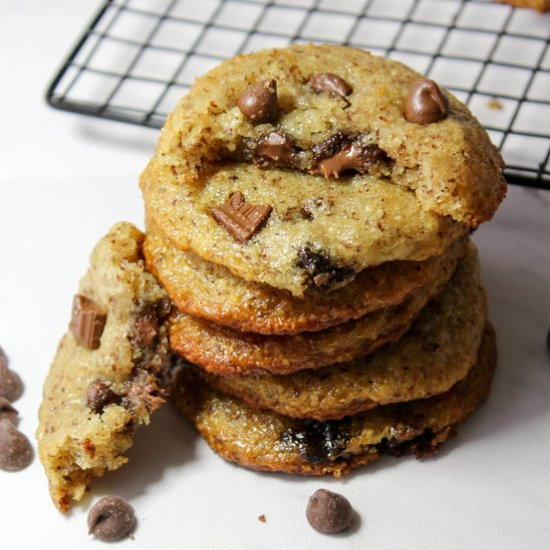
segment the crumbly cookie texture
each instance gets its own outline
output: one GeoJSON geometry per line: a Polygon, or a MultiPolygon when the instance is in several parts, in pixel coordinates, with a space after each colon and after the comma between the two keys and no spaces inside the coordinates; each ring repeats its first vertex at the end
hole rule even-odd
{"type": "Polygon", "coordinates": [[[150,415],[163,401],[163,392],[156,383],[164,370],[168,349],[168,340],[163,320],[168,314],[170,305],[165,293],[151,274],[145,271],[141,251],[144,235],[133,225],[122,222],[114,226],[99,242],[91,254],[90,267],[80,283],[78,294],[81,303],[87,300],[105,319],[98,344],[77,340],[75,336],[85,323],[77,323],[73,314],[72,329],[67,332],[61,341],[45,382],[37,432],[38,453],[46,473],[53,502],[65,512],[73,500],[80,500],[93,477],[118,468],[128,461],[123,453],[131,446],[133,433],[139,425],[149,423],[150,415]]]}
{"type": "Polygon", "coordinates": [[[429,124],[410,123],[405,117],[405,102],[412,87],[422,76],[398,62],[376,56],[362,50],[342,46],[309,44],[262,51],[228,60],[197,80],[169,117],[162,132],[153,164],[159,163],[169,167],[182,185],[204,184],[205,175],[222,161],[243,158],[264,166],[284,162],[290,153],[284,149],[289,142],[293,147],[292,168],[315,173],[315,154],[319,159],[319,146],[339,133],[351,137],[361,136],[363,145],[367,146],[369,159],[367,172],[375,176],[385,176],[392,182],[415,192],[424,209],[476,226],[491,217],[505,193],[505,183],[501,175],[503,161],[485,131],[468,109],[447,91],[442,91],[448,100],[450,112],[443,120],[429,124]],[[241,97],[258,82],[275,86],[279,111],[259,120],[242,109],[241,97]],[[319,76],[327,73],[338,77],[348,86],[332,91],[318,84],[319,76]],[[267,157],[256,149],[256,143],[269,145],[270,153],[267,157]],[[283,138],[269,138],[270,131],[277,131],[283,138]]]}
{"type": "Polygon", "coordinates": [[[480,284],[479,267],[475,248],[471,245],[468,255],[459,265],[455,274],[443,292],[426,306],[405,335],[395,342],[373,353],[348,363],[286,375],[228,378],[209,374],[197,369],[211,387],[241,398],[252,407],[272,410],[291,417],[321,420],[337,419],[382,405],[424,398],[443,393],[466,376],[470,368],[475,364],[487,316],[487,307],[485,294],[480,284]]]}
{"type": "Polygon", "coordinates": [[[550,10],[550,0],[496,0],[502,3],[506,3],[516,7],[522,7],[531,8],[536,10],[542,13],[550,10]]]}
{"type": "Polygon", "coordinates": [[[181,251],[171,244],[152,223],[148,223],[144,251],[147,268],[157,277],[178,309],[189,315],[203,318],[218,324],[243,331],[265,334],[294,334],[306,331],[317,331],[360,317],[378,309],[395,306],[405,300],[414,290],[433,283],[444,274],[450,275],[454,270],[458,258],[464,254],[467,238],[460,239],[451,245],[444,253],[420,262],[408,261],[389,262],[377,267],[364,270],[350,283],[332,292],[312,290],[303,299],[295,298],[288,292],[263,284],[245,281],[222,266],[205,261],[194,253],[181,251]]]}
{"type": "Polygon", "coordinates": [[[316,288],[326,291],[343,286],[362,270],[391,260],[406,260],[421,261],[445,251],[450,244],[465,233],[464,225],[451,219],[423,210],[412,191],[375,177],[356,175],[345,180],[333,181],[293,171],[278,169],[265,170],[253,165],[241,163],[221,167],[197,184],[188,184],[176,177],[168,164],[159,161],[157,157],[144,172],[141,179],[147,215],[173,245],[183,250],[190,250],[206,260],[226,267],[238,277],[290,291],[294,296],[303,296],[307,289],[316,288]],[[270,205],[272,210],[263,227],[244,244],[238,241],[213,218],[212,211],[237,191],[244,196],[247,204],[270,205]]]}
{"type": "Polygon", "coordinates": [[[226,459],[256,470],[280,471],[293,474],[342,476],[360,465],[369,463],[388,453],[399,455],[411,449],[420,457],[433,454],[452,433],[454,426],[469,416],[488,395],[496,360],[495,336],[491,327],[487,324],[476,366],[471,369],[467,377],[445,393],[426,399],[384,406],[339,420],[322,422],[292,419],[271,411],[262,411],[251,408],[238,398],[231,397],[212,389],[189,368],[181,368],[170,396],[175,404],[195,425],[212,449],[226,459]]]}
{"type": "Polygon", "coordinates": [[[169,328],[171,348],[192,363],[199,365],[210,372],[228,377],[259,374],[285,374],[311,368],[317,368],[354,359],[371,352],[382,345],[400,338],[408,329],[412,322],[429,300],[440,292],[448,279],[443,275],[433,284],[415,290],[402,304],[370,313],[361,318],[321,331],[279,336],[270,336],[241,332],[180,313],[171,318],[169,328]]]}

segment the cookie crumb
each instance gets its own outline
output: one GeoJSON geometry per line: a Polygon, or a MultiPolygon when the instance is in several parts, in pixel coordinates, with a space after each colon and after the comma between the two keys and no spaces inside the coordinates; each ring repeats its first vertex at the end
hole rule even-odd
{"type": "Polygon", "coordinates": [[[504,107],[503,103],[497,97],[493,97],[488,100],[486,104],[489,109],[496,110],[502,110],[504,107]]]}
{"type": "Polygon", "coordinates": [[[266,518],[264,514],[260,514],[262,515],[258,516],[258,520],[263,523],[266,523],[266,518]]]}

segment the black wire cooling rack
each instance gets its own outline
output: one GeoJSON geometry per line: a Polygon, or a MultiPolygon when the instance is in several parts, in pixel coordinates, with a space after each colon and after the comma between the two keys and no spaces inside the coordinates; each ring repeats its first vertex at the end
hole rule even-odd
{"type": "Polygon", "coordinates": [[[407,63],[451,90],[468,105],[485,126],[507,162],[506,177],[512,183],[550,189],[550,13],[543,15],[527,9],[517,9],[489,0],[110,0],[105,2],[61,68],[47,92],[47,101],[53,108],[156,128],[161,127],[168,113],[197,77],[222,60],[240,53],[297,42],[319,42],[345,44],[363,48],[407,63]]]}

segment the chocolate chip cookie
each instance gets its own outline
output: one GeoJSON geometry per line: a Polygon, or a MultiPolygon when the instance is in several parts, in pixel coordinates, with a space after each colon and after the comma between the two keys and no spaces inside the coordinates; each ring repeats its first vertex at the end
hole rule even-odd
{"type": "Polygon", "coordinates": [[[458,257],[463,255],[466,244],[466,238],[457,240],[443,254],[431,257],[421,262],[407,261],[388,262],[377,267],[364,270],[350,283],[332,292],[312,290],[302,299],[296,298],[289,293],[266,285],[247,281],[234,275],[222,266],[205,261],[194,253],[181,251],[171,244],[152,223],[148,223],[144,251],[147,267],[159,280],[176,306],[184,313],[209,320],[217,324],[243,331],[265,334],[295,334],[306,331],[318,331],[360,317],[379,309],[391,307],[401,303],[416,289],[434,284],[437,280],[452,275],[458,257]]]}
{"type": "Polygon", "coordinates": [[[69,329],[62,339],[45,382],[43,400],[39,410],[38,453],[49,481],[50,493],[55,504],[63,511],[67,510],[73,500],[80,500],[93,477],[118,468],[128,461],[123,453],[131,446],[133,432],[139,425],[148,423],[151,415],[163,401],[163,392],[157,383],[163,372],[168,351],[168,340],[164,321],[172,307],[165,294],[152,275],[145,271],[141,251],[144,235],[130,223],[120,223],[115,225],[97,245],[91,255],[90,268],[82,279],[74,303],[69,329]]]}
{"type": "Polygon", "coordinates": [[[174,315],[169,322],[169,335],[172,349],[192,363],[199,365],[207,371],[225,376],[238,376],[258,374],[285,374],[311,368],[317,368],[353,359],[371,352],[382,345],[400,338],[408,329],[411,323],[430,299],[441,291],[448,279],[441,278],[432,285],[415,290],[404,302],[396,306],[375,311],[360,318],[320,331],[278,336],[241,332],[181,313],[174,315]]]}
{"type": "Polygon", "coordinates": [[[432,455],[451,434],[456,424],[468,417],[487,396],[496,361],[495,335],[491,327],[487,325],[476,363],[466,378],[444,393],[430,398],[384,406],[352,416],[332,421],[297,420],[269,411],[256,410],[237,398],[228,396],[211,388],[190,368],[181,368],[170,395],[175,404],[194,424],[213,450],[228,460],[253,469],[275,471],[304,475],[343,475],[357,467],[371,462],[386,454],[400,455],[411,449],[420,457],[432,455]]]}
{"type": "Polygon", "coordinates": [[[266,50],[228,60],[199,79],[165,122],[156,153],[140,178],[148,216],[177,248],[192,251],[204,259],[223,266],[244,280],[264,283],[301,297],[308,288],[332,289],[344,285],[363,269],[394,260],[422,260],[440,253],[464,231],[464,225],[475,226],[491,217],[505,193],[502,159],[486,133],[466,107],[445,90],[401,64],[356,49],[337,46],[296,45],[280,50],[266,50]]]}
{"type": "Polygon", "coordinates": [[[403,337],[378,351],[348,363],[284,375],[229,378],[204,373],[201,368],[196,370],[213,388],[241,398],[252,407],[272,410],[291,417],[321,420],[337,419],[382,405],[424,398],[443,393],[464,377],[475,363],[487,317],[487,307],[485,294],[480,284],[478,259],[472,244],[468,255],[459,265],[455,274],[443,292],[428,304],[403,337]]]}

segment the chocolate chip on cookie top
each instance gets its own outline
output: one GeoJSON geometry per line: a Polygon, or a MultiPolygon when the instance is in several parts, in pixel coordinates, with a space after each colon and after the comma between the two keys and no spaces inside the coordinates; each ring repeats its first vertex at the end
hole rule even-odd
{"type": "Polygon", "coordinates": [[[275,79],[263,80],[252,85],[242,94],[238,100],[237,105],[243,114],[249,118],[254,122],[260,124],[269,122],[273,122],[279,117],[279,107],[277,95],[277,85],[275,79]]]}
{"type": "Polygon", "coordinates": [[[351,86],[343,79],[339,76],[333,73],[328,72],[315,75],[308,81],[307,85],[313,90],[319,93],[325,93],[334,96],[338,95],[344,97],[351,94],[353,90],[351,86]]]}
{"type": "Polygon", "coordinates": [[[271,211],[271,205],[256,205],[246,204],[243,195],[239,191],[231,194],[228,200],[220,206],[212,208],[212,215],[216,221],[230,233],[234,237],[242,243],[245,244],[259,228],[262,223],[266,220],[271,211]]]}
{"type": "Polygon", "coordinates": [[[410,122],[418,124],[428,124],[445,119],[449,113],[449,100],[441,91],[437,84],[433,80],[423,79],[415,82],[411,88],[405,102],[405,118],[410,122]]]}
{"type": "Polygon", "coordinates": [[[274,165],[279,166],[291,166],[295,158],[297,151],[294,139],[283,131],[277,130],[273,130],[261,136],[258,140],[257,144],[252,153],[252,159],[255,164],[263,168],[274,165]]]}
{"type": "Polygon", "coordinates": [[[86,348],[94,350],[100,347],[100,342],[107,318],[106,313],[103,312],[98,305],[91,300],[81,295],[75,295],[73,302],[72,313],[72,318],[69,327],[70,330],[75,337],[79,344],[86,348]]]}

